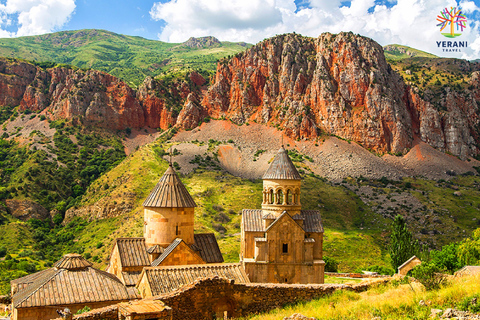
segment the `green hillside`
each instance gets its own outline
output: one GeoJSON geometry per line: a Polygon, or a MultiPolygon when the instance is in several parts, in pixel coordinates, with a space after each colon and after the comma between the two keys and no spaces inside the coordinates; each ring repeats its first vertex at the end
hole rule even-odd
{"type": "Polygon", "coordinates": [[[406,46],[396,44],[392,44],[384,47],[384,53],[387,60],[399,60],[407,58],[418,57],[432,58],[436,58],[438,56],[423,51],[406,46]]]}
{"type": "Polygon", "coordinates": [[[123,35],[103,30],[91,29],[87,30],[65,31],[49,34],[16,38],[0,38],[0,56],[17,58],[40,62],[50,61],[59,64],[67,64],[76,66],[80,68],[89,68],[104,71],[122,79],[135,88],[148,76],[155,76],[169,70],[192,68],[196,70],[201,69],[211,71],[216,70],[216,63],[218,59],[243,51],[251,45],[240,43],[223,42],[205,47],[193,48],[183,44],[162,42],[134,36],[123,35]]]}

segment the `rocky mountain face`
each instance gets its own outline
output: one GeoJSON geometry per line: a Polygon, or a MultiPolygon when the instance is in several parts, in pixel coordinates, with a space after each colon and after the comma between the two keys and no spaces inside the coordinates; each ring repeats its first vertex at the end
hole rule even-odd
{"type": "Polygon", "coordinates": [[[370,39],[348,33],[334,35],[326,33],[315,39],[289,34],[268,39],[227,61],[219,62],[215,82],[204,97],[201,111],[215,118],[226,117],[238,124],[254,121],[284,128],[286,134],[295,139],[315,139],[321,132],[354,141],[371,150],[378,152],[404,153],[412,147],[414,139],[418,138],[443,151],[448,151],[463,158],[478,153],[478,97],[479,75],[476,71],[471,76],[469,89],[462,92],[450,91],[445,97],[443,103],[447,112],[440,113],[431,103],[420,98],[415,89],[405,85],[402,78],[386,62],[382,47],[370,39]]]}
{"type": "MultiPolygon", "coordinates": [[[[22,110],[41,111],[52,119],[77,117],[84,122],[116,130],[146,127],[166,129],[173,125],[187,130],[196,127],[206,117],[228,119],[239,125],[254,122],[280,128],[292,139],[315,139],[323,134],[335,135],[343,139],[357,142],[369,150],[381,153],[405,154],[418,138],[440,150],[449,152],[462,158],[478,154],[479,134],[478,102],[480,97],[480,73],[469,65],[471,72],[467,88],[459,90],[446,87],[442,96],[432,97],[405,83],[402,78],[386,61],[382,47],[371,39],[349,33],[332,34],[324,33],[315,39],[293,34],[280,35],[263,41],[230,59],[220,60],[212,86],[206,88],[206,81],[199,73],[191,72],[183,78],[158,80],[148,77],[136,92],[118,79],[103,72],[57,68],[43,69],[24,62],[0,60],[0,105],[20,105],[22,110]]],[[[202,43],[214,40],[203,38],[202,43]]]]}
{"type": "Polygon", "coordinates": [[[90,124],[114,130],[148,127],[165,129],[175,124],[178,113],[175,109],[175,105],[181,106],[190,93],[205,83],[205,79],[197,73],[193,72],[189,74],[186,80],[174,81],[168,84],[147,77],[143,83],[136,92],[122,81],[104,72],[57,67],[46,70],[28,63],[14,60],[0,59],[0,105],[9,106],[20,106],[20,111],[28,110],[42,113],[52,120],[76,118],[85,124],[90,124]]]}
{"type": "Polygon", "coordinates": [[[211,47],[216,45],[220,45],[221,43],[218,39],[212,36],[207,36],[205,37],[198,37],[200,38],[191,37],[185,42],[181,45],[186,47],[195,48],[200,48],[211,47]]]}

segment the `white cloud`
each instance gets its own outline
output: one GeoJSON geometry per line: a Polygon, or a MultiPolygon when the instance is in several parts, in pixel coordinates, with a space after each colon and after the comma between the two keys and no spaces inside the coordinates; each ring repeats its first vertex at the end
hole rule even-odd
{"type": "Polygon", "coordinates": [[[5,4],[0,4],[0,37],[10,37],[34,35],[49,33],[62,26],[67,22],[74,11],[75,7],[75,0],[7,0],[5,4]],[[8,31],[4,29],[8,26],[17,26],[17,31],[8,31]],[[16,24],[11,23],[12,20],[16,20],[16,24]]]}
{"type": "Polygon", "coordinates": [[[190,37],[213,35],[221,40],[236,41],[243,41],[254,43],[277,34],[294,31],[303,35],[315,37],[324,32],[352,31],[372,38],[383,45],[395,43],[406,45],[442,56],[470,58],[480,58],[480,24],[469,20],[469,26],[457,40],[468,41],[470,47],[461,53],[447,53],[436,47],[436,41],[451,40],[441,35],[435,19],[443,8],[460,5],[467,14],[480,11],[475,1],[461,0],[459,4],[454,0],[411,0],[385,1],[390,5],[375,4],[375,0],[354,0],[347,6],[342,6],[342,0],[308,0],[308,7],[298,8],[293,0],[234,0],[230,1],[218,0],[171,0],[165,3],[155,3],[150,12],[152,19],[165,21],[166,25],[159,35],[162,41],[183,42],[190,37]]]}

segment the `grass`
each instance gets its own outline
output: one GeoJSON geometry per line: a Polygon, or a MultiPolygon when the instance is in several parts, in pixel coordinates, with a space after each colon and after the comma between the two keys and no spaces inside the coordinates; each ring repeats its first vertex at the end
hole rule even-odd
{"type": "Polygon", "coordinates": [[[341,319],[371,319],[377,317],[384,319],[428,319],[432,308],[444,309],[453,308],[460,304],[465,298],[472,297],[480,291],[480,276],[461,278],[452,278],[450,284],[438,290],[427,292],[419,283],[405,284],[399,284],[397,280],[387,285],[377,286],[365,292],[359,293],[348,291],[337,291],[332,295],[319,299],[293,305],[280,309],[276,309],[268,313],[245,318],[260,320],[281,319],[298,312],[308,317],[328,320],[341,319]],[[418,303],[422,300],[425,304],[418,303]]]}
{"type": "Polygon", "coordinates": [[[107,72],[123,80],[135,89],[148,75],[153,77],[170,70],[187,69],[214,71],[218,60],[225,57],[243,51],[250,46],[240,43],[224,42],[211,48],[189,48],[177,43],[169,43],[145,39],[140,37],[117,34],[108,31],[91,29],[87,30],[65,31],[44,35],[14,38],[6,38],[0,39],[0,56],[23,59],[40,62],[49,61],[59,64],[73,65],[79,68],[89,68],[107,72]]]}
{"type": "Polygon", "coordinates": [[[388,45],[389,49],[393,47],[393,50],[386,50],[384,51],[386,59],[393,60],[398,60],[402,59],[409,58],[413,55],[413,56],[420,57],[434,58],[438,56],[416,49],[406,46],[395,44],[391,44],[393,45],[388,45]],[[399,51],[401,50],[405,52],[404,53],[399,51]]]}

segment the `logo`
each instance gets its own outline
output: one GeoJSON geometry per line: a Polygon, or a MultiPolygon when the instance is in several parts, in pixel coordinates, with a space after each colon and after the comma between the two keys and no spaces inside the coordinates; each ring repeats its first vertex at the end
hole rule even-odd
{"type": "Polygon", "coordinates": [[[437,24],[438,27],[439,25],[441,34],[446,37],[450,38],[454,38],[460,36],[465,28],[467,27],[467,18],[462,12],[460,8],[450,7],[450,10],[447,8],[441,11],[440,15],[437,15],[437,21],[441,23],[437,24]],[[446,31],[448,32],[441,32],[446,31]]]}

